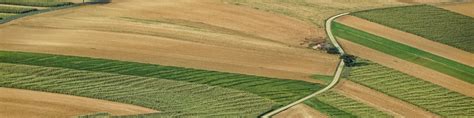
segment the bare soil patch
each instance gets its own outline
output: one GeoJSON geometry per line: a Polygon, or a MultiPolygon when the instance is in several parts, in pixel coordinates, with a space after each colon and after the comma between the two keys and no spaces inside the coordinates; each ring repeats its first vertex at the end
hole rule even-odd
{"type": "Polygon", "coordinates": [[[310,50],[298,45],[299,41],[318,33],[306,23],[291,18],[264,12],[248,8],[229,5],[215,1],[166,0],[158,2],[151,0],[123,0],[104,5],[87,6],[63,10],[37,15],[17,20],[0,26],[0,49],[5,50],[23,51],[47,53],[104,58],[167,65],[222,71],[290,79],[302,80],[310,82],[320,82],[309,77],[314,74],[332,75],[338,62],[337,57],[320,52],[310,50]]]}
{"type": "Polygon", "coordinates": [[[473,85],[463,81],[447,75],[430,69],[398,58],[377,51],[355,43],[342,39],[337,40],[347,52],[369,60],[375,62],[384,66],[392,68],[407,74],[424,80],[441,86],[450,90],[455,91],[468,96],[474,97],[474,87],[473,85]]]}
{"type": "Polygon", "coordinates": [[[454,4],[440,5],[439,7],[455,12],[468,16],[474,17],[474,2],[469,2],[467,3],[460,3],[454,4]]]}
{"type": "Polygon", "coordinates": [[[107,101],[81,97],[50,93],[16,89],[4,88],[0,88],[0,116],[10,118],[64,118],[87,114],[102,112],[106,112],[110,113],[114,115],[128,115],[137,114],[154,113],[159,111],[150,109],[137,106],[107,101]]]}
{"type": "Polygon", "coordinates": [[[272,117],[275,118],[327,118],[329,117],[322,113],[312,108],[311,107],[304,104],[299,104],[297,105],[292,107],[272,117]]]}
{"type": "Polygon", "coordinates": [[[396,117],[440,117],[435,114],[429,112],[418,107],[405,102],[395,98],[389,96],[374,90],[350,81],[342,81],[336,86],[335,91],[342,94],[350,97],[365,103],[388,113],[390,113],[396,117]]]}
{"type": "Polygon", "coordinates": [[[353,16],[344,16],[336,20],[339,22],[348,26],[365,31],[369,33],[377,35],[409,46],[429,52],[433,54],[453,60],[470,66],[474,66],[474,54],[443,44],[412,34],[381,25],[376,23],[371,22],[364,19],[353,16]]]}

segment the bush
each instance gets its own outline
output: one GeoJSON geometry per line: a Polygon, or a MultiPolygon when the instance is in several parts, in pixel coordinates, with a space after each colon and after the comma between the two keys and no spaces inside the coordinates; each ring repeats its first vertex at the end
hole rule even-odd
{"type": "Polygon", "coordinates": [[[352,67],[356,65],[356,61],[357,57],[353,55],[345,54],[341,56],[340,59],[344,59],[343,60],[345,63],[347,67],[352,67]]]}

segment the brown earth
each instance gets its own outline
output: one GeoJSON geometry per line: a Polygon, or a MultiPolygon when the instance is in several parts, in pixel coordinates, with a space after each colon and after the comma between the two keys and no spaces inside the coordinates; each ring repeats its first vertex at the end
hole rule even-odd
{"type": "Polygon", "coordinates": [[[359,57],[364,58],[377,63],[397,70],[407,74],[421,79],[438,85],[453,91],[455,91],[468,96],[474,97],[474,85],[436,71],[430,69],[389,55],[363,46],[349,41],[344,39],[339,38],[338,42],[340,43],[347,53],[355,55],[359,57]]]}
{"type": "Polygon", "coordinates": [[[466,1],[470,1],[468,0],[398,0],[396,1],[407,3],[420,3],[424,4],[429,3],[446,3],[457,2],[466,1]]]}
{"type": "Polygon", "coordinates": [[[344,16],[337,19],[337,22],[344,24],[351,27],[365,31],[369,33],[375,34],[377,35],[409,46],[429,52],[433,54],[453,60],[470,66],[474,66],[474,54],[469,52],[468,52],[443,44],[412,34],[395,29],[371,22],[364,19],[353,16],[344,16]]]}
{"type": "Polygon", "coordinates": [[[460,3],[456,4],[440,5],[441,9],[442,8],[455,12],[468,16],[474,17],[474,2],[471,2],[467,3],[460,3]]]}
{"type": "Polygon", "coordinates": [[[123,0],[104,5],[85,6],[41,14],[17,20],[0,26],[0,50],[9,50],[35,52],[95,57],[167,65],[231,72],[307,81],[312,82],[320,82],[309,77],[314,74],[332,75],[338,62],[337,56],[328,55],[322,52],[313,51],[300,46],[300,42],[306,38],[316,35],[324,35],[307,24],[289,17],[264,12],[249,8],[230,5],[211,0],[196,1],[188,0],[165,0],[158,2],[154,0],[123,0]]]}
{"type": "Polygon", "coordinates": [[[272,118],[327,118],[329,117],[322,113],[312,108],[311,107],[304,104],[299,104],[297,105],[292,107],[280,113],[275,115],[276,116],[272,116],[272,118]]]}
{"type": "Polygon", "coordinates": [[[154,113],[158,111],[142,107],[107,101],[95,99],[80,97],[58,94],[25,90],[17,89],[4,88],[0,88],[0,116],[6,118],[66,118],[80,115],[96,113],[101,112],[105,112],[110,113],[113,115],[126,115],[137,114],[154,113]]]}
{"type": "Polygon", "coordinates": [[[421,118],[434,117],[441,117],[434,114],[423,109],[395,98],[389,96],[372,89],[366,87],[355,83],[350,81],[342,81],[335,87],[335,91],[342,94],[343,95],[348,96],[355,99],[367,104],[387,113],[389,113],[396,117],[421,118]]]}

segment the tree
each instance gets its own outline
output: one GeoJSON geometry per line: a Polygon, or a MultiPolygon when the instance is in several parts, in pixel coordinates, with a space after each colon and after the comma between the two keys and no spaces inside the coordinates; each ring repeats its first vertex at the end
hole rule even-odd
{"type": "Polygon", "coordinates": [[[341,60],[342,58],[345,63],[347,67],[352,67],[356,65],[356,61],[357,57],[353,55],[345,54],[341,56],[340,57],[341,60]]]}
{"type": "Polygon", "coordinates": [[[329,54],[340,54],[338,48],[334,47],[330,47],[326,49],[326,52],[329,54]]]}

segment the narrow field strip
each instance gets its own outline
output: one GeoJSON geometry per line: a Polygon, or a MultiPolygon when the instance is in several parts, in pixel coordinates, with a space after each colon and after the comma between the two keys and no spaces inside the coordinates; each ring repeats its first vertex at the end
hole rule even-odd
{"type": "Polygon", "coordinates": [[[28,6],[45,7],[57,7],[71,5],[74,3],[68,2],[57,2],[60,0],[0,0],[0,4],[20,5],[24,6],[28,6]]]}
{"type": "Polygon", "coordinates": [[[237,90],[199,84],[154,78],[149,78],[105,73],[58,68],[34,66],[15,64],[0,63],[0,86],[3,87],[25,89],[49,92],[65,94],[107,100],[136,105],[159,110],[161,113],[149,114],[155,117],[160,116],[172,116],[176,117],[195,116],[207,117],[212,116],[224,117],[229,116],[255,117],[266,111],[270,110],[274,102],[268,99],[249,93],[237,90]]]}
{"type": "Polygon", "coordinates": [[[305,101],[305,103],[322,112],[328,114],[328,116],[337,117],[369,117],[384,118],[388,118],[393,117],[388,114],[378,110],[377,109],[360,102],[352,99],[348,97],[344,96],[333,91],[328,91],[324,93],[323,93],[316,97],[307,101],[305,101]]]}
{"type": "Polygon", "coordinates": [[[239,90],[255,94],[268,99],[275,101],[274,108],[287,104],[310,94],[322,88],[322,85],[301,81],[280,79],[248,75],[211,71],[187,68],[168,66],[164,66],[131,62],[118,61],[80,57],[64,56],[43,54],[14,52],[0,52],[0,62],[5,63],[20,64],[50,67],[66,68],[70,69],[91,71],[125,75],[129,75],[155,78],[172,80],[189,82],[199,84],[203,84],[211,86],[216,86],[239,90]]]}
{"type": "Polygon", "coordinates": [[[365,60],[359,60],[360,66],[353,67],[350,77],[348,79],[355,82],[394,97],[428,110],[434,113],[438,114],[442,116],[474,116],[474,98],[466,96],[456,92],[451,91],[445,88],[439,86],[419,79],[408,75],[387,67],[365,60]]]}
{"type": "Polygon", "coordinates": [[[333,31],[336,36],[365,46],[382,52],[387,54],[392,55],[401,59],[412,62],[451,76],[469,83],[474,84],[474,68],[442,57],[438,56],[432,54],[409,46],[387,39],[356,29],[349,27],[339,23],[333,23],[333,31]]]}
{"type": "Polygon", "coordinates": [[[14,7],[4,6],[0,6],[0,13],[5,13],[14,14],[18,14],[27,13],[32,11],[36,11],[38,9],[32,8],[28,8],[14,7]]]}
{"type": "Polygon", "coordinates": [[[417,5],[415,6],[411,6],[388,8],[370,10],[352,13],[352,15],[377,23],[400,30],[404,31],[424,37],[431,40],[452,46],[472,53],[474,52],[474,39],[474,18],[457,13],[447,10],[428,5],[417,5]]]}

